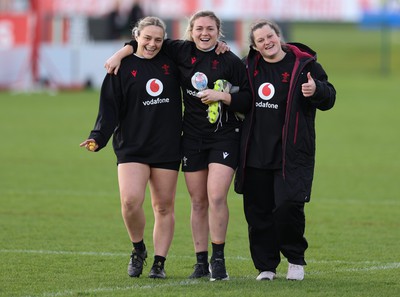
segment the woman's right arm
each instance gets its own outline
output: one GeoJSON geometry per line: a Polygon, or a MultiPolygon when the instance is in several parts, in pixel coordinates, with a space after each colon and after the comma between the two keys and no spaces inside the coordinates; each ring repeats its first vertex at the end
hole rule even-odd
{"type": "MultiPolygon", "coordinates": [[[[104,66],[109,74],[117,74],[121,63],[122,59],[132,54],[136,51],[137,43],[133,39],[130,43],[126,43],[125,46],[120,49],[111,56],[106,62],[104,66]]],[[[173,60],[178,63],[179,61],[181,50],[183,50],[184,46],[187,46],[188,42],[184,40],[175,40],[167,39],[164,40],[163,49],[166,54],[173,60]]],[[[217,54],[222,54],[230,50],[229,46],[226,43],[219,41],[215,50],[217,54]]]]}
{"type": "Polygon", "coordinates": [[[81,147],[85,147],[90,151],[98,151],[106,146],[118,123],[122,102],[122,93],[119,76],[107,74],[103,81],[100,93],[99,108],[98,114],[95,123],[94,127],[91,131],[87,139],[80,144],[81,147]]]}
{"type": "Polygon", "coordinates": [[[108,59],[107,60],[104,66],[109,74],[115,73],[115,76],[118,72],[122,59],[132,54],[133,52],[133,48],[128,42],[124,47],[120,49],[116,52],[108,59]]]}

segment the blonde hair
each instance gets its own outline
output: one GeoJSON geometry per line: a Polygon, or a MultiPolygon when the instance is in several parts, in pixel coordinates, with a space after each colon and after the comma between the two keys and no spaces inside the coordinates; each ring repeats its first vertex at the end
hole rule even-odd
{"type": "Polygon", "coordinates": [[[189,20],[188,25],[186,29],[184,38],[187,40],[193,41],[193,39],[191,35],[192,31],[193,31],[194,23],[198,18],[203,17],[209,17],[215,21],[218,31],[218,38],[222,37],[224,36],[222,32],[221,24],[221,20],[216,16],[214,12],[205,10],[204,11],[200,11],[191,16],[189,20]]]}
{"type": "Polygon", "coordinates": [[[139,36],[141,31],[146,27],[149,26],[157,26],[163,29],[164,35],[164,40],[167,36],[166,30],[166,26],[165,24],[160,18],[152,16],[149,16],[139,20],[136,24],[132,30],[132,37],[134,38],[139,36]]]}

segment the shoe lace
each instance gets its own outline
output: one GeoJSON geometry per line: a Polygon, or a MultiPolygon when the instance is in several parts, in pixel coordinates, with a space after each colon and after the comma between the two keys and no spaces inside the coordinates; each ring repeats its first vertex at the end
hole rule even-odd
{"type": "Polygon", "coordinates": [[[204,268],[206,264],[200,263],[196,263],[193,267],[196,273],[197,272],[203,272],[205,268],[204,268]]]}
{"type": "Polygon", "coordinates": [[[295,271],[299,271],[303,270],[303,267],[300,265],[293,264],[289,263],[290,269],[291,270],[295,271]]]}
{"type": "MultiPolygon", "coordinates": [[[[222,127],[222,105],[220,101],[218,103],[218,119],[217,119],[218,121],[216,129],[213,131],[215,132],[220,128],[218,127],[222,127]]],[[[228,117],[228,114],[227,115],[228,117]]]]}
{"type": "Polygon", "coordinates": [[[212,272],[217,274],[221,273],[225,273],[225,269],[224,260],[222,259],[215,259],[212,264],[211,266],[212,268],[212,272]]]}
{"type": "Polygon", "coordinates": [[[142,265],[146,266],[147,264],[146,260],[145,259],[144,255],[140,255],[139,253],[135,252],[131,254],[132,260],[132,266],[136,268],[140,268],[142,265]]]}
{"type": "Polygon", "coordinates": [[[160,274],[161,273],[163,268],[162,267],[162,266],[155,264],[157,265],[153,265],[152,269],[156,274],[160,274]]]}

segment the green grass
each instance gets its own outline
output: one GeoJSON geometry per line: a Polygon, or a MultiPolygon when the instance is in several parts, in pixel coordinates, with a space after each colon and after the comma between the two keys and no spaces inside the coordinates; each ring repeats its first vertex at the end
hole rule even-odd
{"type": "MultiPolygon", "coordinates": [[[[0,225],[0,296],[27,296],[44,297],[67,296],[215,296],[398,296],[400,292],[399,276],[400,260],[398,253],[400,239],[398,235],[400,210],[399,193],[400,159],[398,155],[400,144],[398,135],[400,103],[399,99],[400,57],[393,54],[400,51],[399,32],[392,32],[392,65],[389,74],[382,75],[380,65],[380,34],[375,31],[360,31],[349,25],[336,26],[303,24],[293,28],[293,38],[308,44],[318,52],[320,60],[337,90],[337,103],[332,111],[317,113],[317,161],[312,199],[306,207],[307,223],[306,236],[308,240],[306,279],[302,282],[289,282],[284,279],[287,264],[284,260],[278,269],[278,280],[271,282],[255,282],[257,271],[253,268],[248,249],[247,233],[240,196],[231,191],[229,196],[230,218],[226,247],[227,267],[231,278],[229,282],[210,283],[206,280],[188,280],[194,261],[189,221],[190,203],[182,176],[180,177],[176,200],[176,228],[174,240],[166,264],[168,279],[160,281],[147,279],[150,262],[141,278],[133,280],[125,274],[131,246],[123,224],[119,208],[115,158],[110,146],[100,153],[91,154],[78,147],[93,125],[98,105],[98,91],[59,93],[55,96],[44,92],[28,94],[0,93],[0,225]]],[[[148,220],[145,235],[147,247],[152,251],[152,213],[148,198],[145,207],[148,220]]]]}

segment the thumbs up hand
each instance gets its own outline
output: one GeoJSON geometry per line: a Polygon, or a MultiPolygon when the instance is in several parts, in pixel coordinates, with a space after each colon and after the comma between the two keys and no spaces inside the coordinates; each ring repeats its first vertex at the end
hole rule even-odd
{"type": "Polygon", "coordinates": [[[316,90],[316,86],[315,82],[312,77],[309,71],[307,74],[308,81],[306,83],[302,84],[302,92],[304,97],[309,97],[313,96],[316,90]]]}

